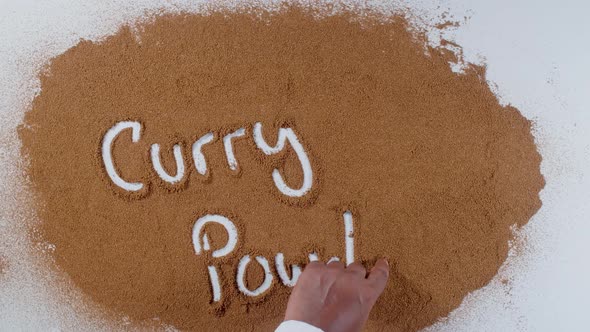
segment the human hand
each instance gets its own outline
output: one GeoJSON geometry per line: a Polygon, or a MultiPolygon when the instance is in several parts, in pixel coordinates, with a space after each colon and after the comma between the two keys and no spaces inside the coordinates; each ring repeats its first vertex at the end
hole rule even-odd
{"type": "Polygon", "coordinates": [[[307,265],[298,280],[289,299],[285,317],[285,321],[294,320],[305,322],[321,329],[326,332],[355,332],[360,331],[366,322],[370,312],[377,299],[385,288],[389,275],[389,265],[385,259],[379,259],[368,275],[362,264],[354,263],[347,267],[341,262],[332,262],[327,265],[321,262],[312,262],[307,265]]]}

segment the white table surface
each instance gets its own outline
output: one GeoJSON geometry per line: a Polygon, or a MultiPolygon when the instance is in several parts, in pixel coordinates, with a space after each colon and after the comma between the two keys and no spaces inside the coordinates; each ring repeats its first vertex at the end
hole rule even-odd
{"type": "MultiPolygon", "coordinates": [[[[547,184],[542,194],[543,207],[522,230],[517,231],[519,239],[511,257],[491,284],[468,296],[460,308],[427,331],[590,331],[590,233],[590,25],[588,1],[507,0],[493,1],[486,0],[408,1],[402,3],[434,18],[446,11],[463,22],[460,27],[445,35],[462,45],[468,60],[488,64],[488,80],[496,85],[501,101],[515,106],[536,123],[535,137],[543,158],[542,168],[547,184]],[[505,286],[501,279],[509,280],[505,286]]],[[[40,330],[109,329],[102,317],[81,304],[80,293],[54,286],[64,283],[61,277],[50,273],[28,253],[31,245],[24,234],[26,224],[21,221],[34,219],[34,215],[19,208],[22,187],[18,184],[22,176],[17,167],[19,145],[15,129],[22,119],[24,106],[31,101],[38,86],[34,78],[40,63],[74,45],[79,38],[96,39],[115,31],[118,25],[153,8],[191,8],[195,1],[119,0],[102,1],[90,0],[0,0],[0,255],[8,264],[6,275],[0,276],[0,330],[40,330]]]]}

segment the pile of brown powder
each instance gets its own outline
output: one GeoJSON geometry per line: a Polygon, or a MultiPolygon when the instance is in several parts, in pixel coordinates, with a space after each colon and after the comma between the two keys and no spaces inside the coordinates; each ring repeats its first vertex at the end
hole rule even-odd
{"type": "MultiPolygon", "coordinates": [[[[136,322],[157,318],[178,328],[200,330],[272,330],[281,319],[291,289],[279,283],[273,263],[274,285],[262,298],[247,298],[236,289],[235,276],[239,258],[246,254],[264,256],[272,263],[277,252],[283,252],[287,263],[304,265],[311,250],[318,250],[322,259],[344,255],[342,211],[349,209],[354,213],[356,258],[370,265],[377,257],[387,257],[392,265],[392,278],[369,319],[368,330],[413,331],[428,325],[457,307],[467,293],[488,284],[506,258],[511,225],[524,225],[540,207],[539,192],[545,184],[539,169],[541,159],[530,132],[531,124],[514,108],[501,106],[485,81],[483,68],[470,66],[463,75],[451,72],[448,52],[425,46],[425,36],[411,31],[403,17],[392,17],[386,21],[349,12],[319,18],[307,9],[289,7],[279,12],[221,13],[163,16],[144,26],[137,37],[128,27],[99,43],[84,41],[53,60],[41,77],[41,93],[37,96],[19,131],[38,203],[41,240],[55,244],[55,263],[93,300],[116,315],[127,315],[136,322]],[[230,258],[215,261],[222,279],[223,303],[213,305],[207,265],[212,259],[195,255],[190,232],[197,218],[207,213],[222,213],[239,225],[240,241],[230,258]],[[278,166],[291,184],[301,183],[302,174],[294,152],[267,157],[252,142],[252,124],[263,122],[267,140],[272,143],[281,124],[293,127],[309,155],[316,180],[311,193],[300,199],[283,199],[278,194],[270,173],[278,166]],[[118,121],[139,120],[143,126],[139,142],[131,144],[131,130],[124,131],[115,142],[113,155],[122,178],[148,183],[140,195],[126,196],[109,181],[101,160],[100,148],[104,133],[118,121]],[[164,167],[174,173],[173,145],[180,142],[188,174],[177,186],[166,185],[154,172],[149,155],[150,144],[160,143],[164,167]],[[204,148],[209,172],[205,178],[196,171],[190,152],[192,143],[210,130],[219,138],[204,148]],[[233,141],[239,172],[229,170],[221,136],[243,126],[247,136],[233,141]]],[[[255,288],[262,280],[262,269],[251,263],[247,276],[248,287],[255,288]]],[[[211,227],[211,244],[227,242],[223,230],[211,227]]]]}

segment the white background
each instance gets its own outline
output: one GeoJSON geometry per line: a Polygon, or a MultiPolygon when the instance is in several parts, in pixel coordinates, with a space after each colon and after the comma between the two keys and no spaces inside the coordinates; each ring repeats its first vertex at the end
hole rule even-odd
{"type": "MultiPolygon", "coordinates": [[[[517,231],[518,240],[508,261],[490,285],[468,296],[460,308],[428,331],[590,331],[590,204],[590,20],[587,16],[590,9],[589,1],[561,1],[527,0],[429,1],[396,1],[409,6],[424,17],[436,18],[445,12],[462,22],[462,26],[444,35],[462,45],[467,60],[488,64],[488,78],[496,87],[501,101],[515,106],[536,124],[535,137],[543,158],[542,168],[548,184],[542,193],[543,207],[526,227],[517,231]]],[[[83,302],[75,289],[70,289],[64,277],[47,272],[45,263],[35,261],[25,231],[36,216],[26,206],[27,195],[22,186],[23,177],[18,167],[18,141],[15,129],[22,119],[23,111],[34,96],[38,83],[34,78],[41,64],[75,44],[79,38],[95,39],[116,31],[117,26],[130,19],[140,17],[145,10],[189,8],[194,10],[194,3],[150,0],[140,1],[53,0],[49,1],[0,0],[0,259],[7,263],[6,273],[0,277],[0,330],[94,329],[99,330],[125,326],[125,321],[109,325],[102,317],[83,302]]]]}

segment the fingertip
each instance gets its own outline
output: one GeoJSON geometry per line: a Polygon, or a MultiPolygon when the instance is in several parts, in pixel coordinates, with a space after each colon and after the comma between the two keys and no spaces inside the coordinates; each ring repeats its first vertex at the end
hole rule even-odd
{"type": "Polygon", "coordinates": [[[388,260],[385,258],[382,258],[378,259],[373,269],[378,268],[382,269],[389,274],[390,267],[389,264],[388,260]]]}
{"type": "Polygon", "coordinates": [[[314,261],[310,262],[305,266],[304,270],[307,269],[311,269],[318,268],[325,265],[323,262],[319,261],[314,261]]]}
{"type": "Polygon", "coordinates": [[[379,259],[371,270],[367,278],[370,283],[372,287],[378,290],[379,294],[383,291],[386,285],[389,278],[389,262],[385,259],[379,259]]]}
{"type": "Polygon", "coordinates": [[[337,269],[344,269],[345,267],[344,263],[338,260],[334,260],[330,262],[327,265],[328,268],[337,269]]]}
{"type": "Polygon", "coordinates": [[[363,278],[365,278],[367,273],[366,269],[362,264],[358,262],[354,262],[346,267],[346,270],[362,277],[363,278]]]}

